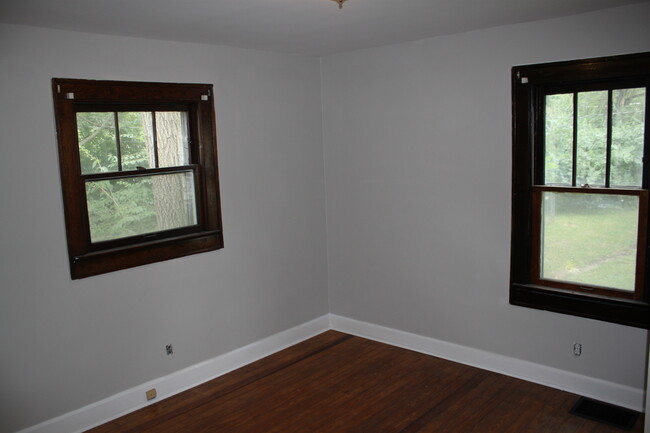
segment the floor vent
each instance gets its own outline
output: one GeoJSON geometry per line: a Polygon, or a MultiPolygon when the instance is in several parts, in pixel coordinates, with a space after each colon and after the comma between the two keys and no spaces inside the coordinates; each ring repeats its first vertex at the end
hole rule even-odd
{"type": "Polygon", "coordinates": [[[570,411],[570,413],[585,418],[613,426],[625,430],[631,430],[637,420],[639,413],[632,410],[593,400],[587,398],[581,397],[576,403],[570,411]]]}

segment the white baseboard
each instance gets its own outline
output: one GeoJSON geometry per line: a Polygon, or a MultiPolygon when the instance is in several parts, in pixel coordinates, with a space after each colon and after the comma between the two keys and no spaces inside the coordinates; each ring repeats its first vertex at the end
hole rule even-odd
{"type": "Polygon", "coordinates": [[[174,395],[222,375],[330,329],[335,330],[473,366],[548,386],[642,412],[644,408],[644,390],[625,386],[529,362],[385,327],[335,315],[325,315],[311,321],[206,361],[140,385],[84,407],[23,430],[16,433],[60,433],[81,432],[174,395]],[[145,391],[155,387],[159,396],[150,403],[145,400],[145,391]]]}
{"type": "Polygon", "coordinates": [[[290,346],[312,337],[329,329],[329,315],[324,316],[222,355],[122,392],[92,404],[23,430],[17,433],[63,433],[80,432],[99,425],[146,406],[162,400],[183,391],[215,378],[290,346]],[[145,390],[156,387],[158,397],[150,403],[145,400],[145,390]]]}
{"type": "Polygon", "coordinates": [[[331,329],[408,349],[525,380],[631,409],[640,412],[644,411],[644,390],[618,384],[538,364],[528,361],[513,358],[410,333],[330,314],[331,329]]]}

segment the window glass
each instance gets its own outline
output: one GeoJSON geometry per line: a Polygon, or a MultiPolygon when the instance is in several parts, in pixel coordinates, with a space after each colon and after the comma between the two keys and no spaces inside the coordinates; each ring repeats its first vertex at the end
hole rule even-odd
{"type": "Polygon", "coordinates": [[[118,170],[118,163],[117,144],[115,130],[115,117],[113,112],[103,112],[97,113],[83,112],[79,112],[76,117],[79,152],[80,156],[81,173],[84,174],[110,172],[118,170]]]}
{"type": "Polygon", "coordinates": [[[643,153],[646,89],[641,87],[631,89],[618,89],[613,91],[612,98],[612,106],[611,185],[623,187],[640,187],[642,182],[642,175],[643,153]]]}
{"type": "Polygon", "coordinates": [[[577,111],[577,160],[576,185],[588,184],[592,186],[604,186],[606,182],[607,123],[607,111],[608,91],[594,91],[592,92],[579,92],[577,98],[578,102],[577,111]]]}
{"type": "Polygon", "coordinates": [[[159,167],[169,167],[189,164],[189,148],[187,126],[187,112],[155,112],[159,167]]]}
{"type": "Polygon", "coordinates": [[[637,235],[639,208],[639,198],[635,196],[612,194],[597,194],[563,193],[544,191],[542,195],[542,218],[540,258],[540,278],[611,288],[634,292],[637,249],[637,235]]]}
{"type": "Polygon", "coordinates": [[[565,94],[547,95],[545,107],[545,184],[564,185],[572,185],[573,135],[573,93],[565,94]]]}
{"type": "Polygon", "coordinates": [[[119,128],[120,147],[122,170],[131,170],[151,168],[156,167],[155,160],[155,153],[153,131],[151,126],[152,122],[152,112],[117,112],[119,128]]]}
{"type": "Polygon", "coordinates": [[[91,241],[98,242],[195,225],[197,222],[193,172],[189,172],[99,180],[86,180],[86,191],[91,241]]]}

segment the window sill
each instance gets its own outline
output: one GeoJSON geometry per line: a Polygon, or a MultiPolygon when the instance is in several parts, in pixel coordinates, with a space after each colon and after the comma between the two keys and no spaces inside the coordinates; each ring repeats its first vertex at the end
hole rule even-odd
{"type": "Polygon", "coordinates": [[[526,284],[512,283],[510,294],[510,304],[520,306],[567,314],[615,323],[629,326],[650,329],[650,307],[648,303],[596,295],[587,295],[583,293],[526,284]]]}
{"type": "Polygon", "coordinates": [[[221,229],[211,231],[204,231],[170,238],[162,239],[116,248],[99,251],[95,251],[71,257],[70,264],[72,279],[78,279],[138,266],[219,249],[223,247],[223,237],[221,229]]]}

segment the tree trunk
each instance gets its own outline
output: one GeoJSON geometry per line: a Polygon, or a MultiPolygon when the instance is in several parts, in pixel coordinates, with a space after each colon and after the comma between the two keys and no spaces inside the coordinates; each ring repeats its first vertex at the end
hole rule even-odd
{"type": "MultiPolygon", "coordinates": [[[[179,173],[152,176],[152,186],[158,230],[166,230],[195,224],[193,184],[191,178],[186,181],[186,175],[179,173]]],[[[158,167],[165,167],[182,166],[188,164],[188,152],[186,122],[183,113],[173,112],[156,112],[156,123],[158,167]]],[[[147,142],[150,167],[156,167],[156,161],[153,143],[147,142]]],[[[143,123],[150,131],[153,127],[150,113],[143,113],[143,123]]]]}

